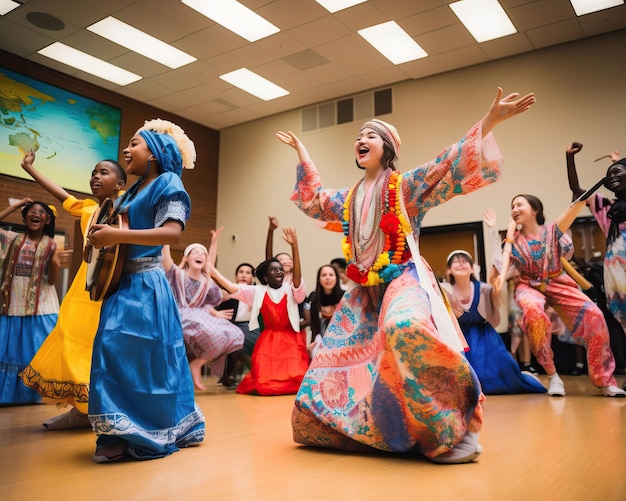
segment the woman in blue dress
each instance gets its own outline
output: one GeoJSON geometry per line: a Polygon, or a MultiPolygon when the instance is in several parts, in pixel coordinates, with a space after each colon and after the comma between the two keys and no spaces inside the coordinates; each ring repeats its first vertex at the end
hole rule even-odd
{"type": "Polygon", "coordinates": [[[93,225],[86,241],[97,248],[118,244],[128,244],[127,258],[118,290],[103,302],[101,317],[94,344],[90,388],[89,419],[98,437],[94,462],[118,461],[126,458],[151,459],[163,457],[183,447],[199,444],[204,439],[204,417],[194,401],[194,388],[186,356],[180,318],[175,300],[160,263],[161,249],[164,244],[177,244],[190,213],[190,200],[181,181],[182,167],[193,168],[196,153],[193,144],[177,125],[161,120],[147,121],[131,139],[123,154],[128,174],[140,176],[138,180],[118,202],[120,209],[128,215],[128,230],[105,225],[93,225]]]}
{"type": "Polygon", "coordinates": [[[507,349],[501,337],[495,329],[500,322],[500,286],[498,281],[495,288],[488,284],[477,280],[473,273],[473,260],[470,254],[463,250],[455,250],[448,255],[447,262],[449,282],[442,284],[469,347],[466,358],[475,371],[485,394],[538,393],[545,393],[546,389],[536,376],[528,372],[521,372],[517,363],[507,349]]]}

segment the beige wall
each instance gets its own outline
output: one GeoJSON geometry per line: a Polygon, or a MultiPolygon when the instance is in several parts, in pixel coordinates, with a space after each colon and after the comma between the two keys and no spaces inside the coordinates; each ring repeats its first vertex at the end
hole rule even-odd
{"type": "MultiPolygon", "coordinates": [[[[502,180],[471,195],[457,198],[429,212],[424,222],[425,226],[481,221],[483,208],[492,207],[497,213],[499,229],[506,226],[511,198],[516,194],[526,192],[541,197],[549,220],[554,220],[570,201],[565,168],[564,150],[571,141],[578,140],[586,146],[577,158],[581,186],[588,187],[601,178],[608,165],[606,161],[595,164],[593,159],[616,148],[625,152],[626,80],[626,30],[617,32],[472,67],[416,81],[407,81],[393,86],[394,113],[380,118],[395,124],[402,138],[399,167],[402,172],[429,160],[464,134],[487,110],[499,85],[508,92],[536,92],[537,104],[529,112],[498,127],[495,134],[505,158],[502,180]]],[[[282,225],[294,226],[298,230],[304,277],[311,291],[319,265],[341,255],[340,234],[320,230],[289,201],[295,178],[296,153],[274,138],[276,130],[292,130],[301,138],[315,161],[326,187],[342,187],[354,184],[360,173],[354,165],[353,145],[360,123],[352,123],[303,134],[300,130],[300,109],[221,131],[217,223],[225,228],[219,247],[219,267],[228,276],[233,275],[236,265],[245,260],[257,265],[264,257],[268,213],[277,216],[282,225]]],[[[274,252],[289,251],[288,246],[276,234],[274,252]]]]}

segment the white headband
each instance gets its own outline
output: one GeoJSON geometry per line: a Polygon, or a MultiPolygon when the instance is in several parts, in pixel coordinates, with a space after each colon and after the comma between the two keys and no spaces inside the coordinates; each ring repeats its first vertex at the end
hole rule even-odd
{"type": "Polygon", "coordinates": [[[447,256],[446,263],[447,264],[448,264],[453,256],[457,254],[460,254],[465,256],[470,259],[469,260],[473,262],[473,259],[471,255],[467,251],[459,249],[455,250],[454,250],[447,256]]]}
{"type": "Polygon", "coordinates": [[[208,251],[206,247],[202,244],[198,243],[193,243],[188,246],[184,251],[184,257],[188,257],[189,254],[195,249],[201,249],[208,257],[208,251]]]}

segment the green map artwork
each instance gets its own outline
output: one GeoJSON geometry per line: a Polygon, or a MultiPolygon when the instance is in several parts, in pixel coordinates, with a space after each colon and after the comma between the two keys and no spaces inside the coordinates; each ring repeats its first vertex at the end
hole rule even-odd
{"type": "MultiPolygon", "coordinates": [[[[0,174],[31,179],[21,168],[20,163],[24,153],[32,150],[36,152],[35,168],[65,188],[90,194],[89,178],[92,170],[99,161],[105,159],[117,160],[119,156],[121,113],[120,109],[75,94],[43,82],[0,67],[0,174]]],[[[17,198],[27,194],[16,194],[17,198]]]]}

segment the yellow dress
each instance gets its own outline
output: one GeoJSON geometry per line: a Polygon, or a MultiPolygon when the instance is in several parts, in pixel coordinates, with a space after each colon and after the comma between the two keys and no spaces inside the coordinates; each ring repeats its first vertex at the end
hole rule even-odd
{"type": "MultiPolygon", "coordinates": [[[[88,411],[89,383],[93,342],[99,322],[101,302],[90,301],[89,292],[85,290],[87,270],[87,265],[83,260],[66,295],[61,304],[57,323],[26,368],[19,374],[24,384],[40,393],[45,403],[70,404],[85,415],[88,411]]],[[[81,218],[81,230],[84,235],[92,215],[99,205],[92,199],[78,200],[70,195],[63,203],[63,208],[72,215],[81,218]]]]}

